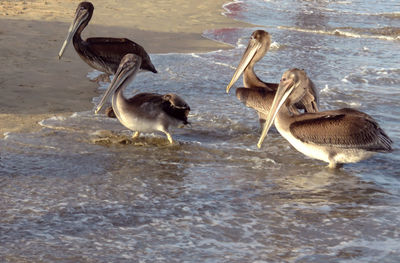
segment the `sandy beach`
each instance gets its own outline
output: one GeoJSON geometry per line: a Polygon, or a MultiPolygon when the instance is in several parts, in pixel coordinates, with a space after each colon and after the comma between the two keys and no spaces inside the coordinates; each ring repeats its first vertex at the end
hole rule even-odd
{"type": "MultiPolygon", "coordinates": [[[[60,62],[56,56],[65,38],[76,8],[80,1],[40,0],[27,1],[17,0],[6,0],[0,2],[0,62],[2,66],[0,74],[0,137],[6,132],[27,132],[39,129],[38,121],[54,115],[67,115],[77,111],[83,111],[92,109],[91,99],[96,95],[97,84],[88,80],[86,76],[92,69],[81,60],[71,45],[67,49],[63,58],[60,62]]],[[[92,20],[83,33],[84,38],[92,36],[126,37],[140,44],[150,53],[191,52],[205,52],[218,49],[231,48],[226,45],[206,39],[200,35],[205,29],[219,28],[242,27],[248,25],[223,16],[223,0],[207,0],[199,2],[194,0],[156,1],[135,1],[134,6],[130,0],[94,0],[95,11],[92,20]]]]}

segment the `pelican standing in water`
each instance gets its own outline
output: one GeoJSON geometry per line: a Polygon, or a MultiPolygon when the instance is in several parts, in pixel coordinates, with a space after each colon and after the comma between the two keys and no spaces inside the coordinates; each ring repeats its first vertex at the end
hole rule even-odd
{"type": "MultiPolygon", "coordinates": [[[[261,59],[262,59],[270,47],[271,40],[268,32],[261,30],[257,30],[252,33],[249,43],[229,84],[226,89],[227,94],[232,86],[239,78],[243,72],[243,80],[244,88],[236,88],[236,97],[245,104],[245,105],[254,109],[258,112],[260,124],[263,125],[273,100],[279,84],[275,83],[267,83],[260,80],[254,72],[254,65],[261,59]]],[[[298,113],[298,109],[303,109],[307,112],[318,112],[318,98],[317,91],[314,85],[310,80],[309,88],[304,96],[291,110],[296,113],[298,113]]]]}
{"type": "Polygon", "coordinates": [[[388,152],[392,151],[392,141],[380,127],[372,117],[362,112],[352,109],[346,108],[314,113],[292,114],[289,109],[292,105],[301,100],[307,92],[307,77],[303,70],[293,69],[284,72],[266,120],[265,125],[258,143],[259,149],[273,122],[275,122],[275,126],[279,132],[285,139],[291,143],[293,147],[307,156],[327,162],[330,168],[335,168],[345,163],[353,163],[361,161],[370,157],[377,152],[388,152]]]}
{"type": "Polygon", "coordinates": [[[134,54],[128,54],[123,57],[115,75],[112,81],[101,100],[95,111],[96,115],[100,111],[107,99],[112,95],[112,106],[118,120],[127,128],[135,132],[132,138],[137,138],[141,132],[146,132],[161,131],[166,135],[170,143],[173,144],[173,140],[168,130],[170,126],[182,126],[188,124],[187,118],[190,108],[187,103],[176,94],[170,94],[162,95],[154,93],[140,93],[129,99],[124,97],[123,92],[128,85],[135,77],[138,72],[142,62],[142,58],[134,54]]]}

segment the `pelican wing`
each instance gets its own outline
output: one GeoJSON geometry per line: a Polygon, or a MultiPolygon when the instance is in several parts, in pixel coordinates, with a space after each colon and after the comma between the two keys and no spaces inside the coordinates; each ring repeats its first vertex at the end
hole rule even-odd
{"type": "Polygon", "coordinates": [[[175,94],[167,94],[163,96],[164,103],[163,101],[163,108],[164,110],[169,116],[179,120],[183,121],[184,124],[188,124],[187,117],[190,110],[190,108],[186,102],[177,95],[175,94]]]}
{"type": "Polygon", "coordinates": [[[263,82],[268,88],[274,91],[276,91],[279,85],[279,83],[273,83],[263,82]]]}
{"type": "Polygon", "coordinates": [[[112,72],[116,72],[117,69],[123,56],[129,53],[131,53],[141,57],[142,59],[141,69],[143,69],[151,71],[156,72],[156,71],[151,61],[149,56],[143,47],[136,43],[128,39],[124,38],[93,37],[95,38],[88,38],[86,42],[88,50],[92,53],[93,57],[100,63],[104,65],[110,65],[112,72]]]}
{"type": "MultiPolygon", "coordinates": [[[[248,107],[250,107],[258,111],[261,119],[265,119],[269,111],[275,95],[276,90],[279,85],[278,83],[265,83],[269,88],[260,87],[246,88],[236,88],[236,97],[248,107]]],[[[318,92],[313,84],[307,88],[304,96],[301,101],[295,104],[297,109],[303,109],[309,113],[318,112],[318,92]]],[[[295,108],[291,108],[292,112],[299,113],[295,108]]]]}
{"type": "Polygon", "coordinates": [[[305,93],[301,100],[297,103],[294,105],[299,109],[304,109],[306,113],[307,112],[309,113],[318,112],[318,103],[319,105],[318,98],[318,93],[317,89],[312,81],[307,77],[303,84],[301,85],[306,85],[305,92],[305,93]]]}
{"type": "Polygon", "coordinates": [[[180,120],[185,124],[188,124],[187,118],[190,108],[180,97],[174,94],[170,94],[162,95],[155,93],[141,93],[136,95],[128,100],[129,105],[136,108],[140,108],[143,116],[153,119],[156,118],[162,111],[170,117],[175,119],[180,120]]]}
{"type": "Polygon", "coordinates": [[[342,148],[362,148],[371,151],[391,151],[391,145],[392,141],[390,139],[379,126],[373,118],[366,114],[352,109],[340,109],[342,110],[327,111],[319,113],[300,115],[296,116],[294,122],[290,126],[290,132],[298,139],[307,143],[313,143],[321,145],[330,145],[342,148]]]}

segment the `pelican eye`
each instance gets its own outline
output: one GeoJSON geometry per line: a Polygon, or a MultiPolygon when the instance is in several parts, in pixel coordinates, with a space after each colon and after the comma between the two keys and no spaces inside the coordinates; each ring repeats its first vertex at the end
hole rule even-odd
{"type": "Polygon", "coordinates": [[[131,67],[135,64],[135,62],[129,59],[128,59],[124,62],[123,66],[124,64],[124,68],[131,67]]]}

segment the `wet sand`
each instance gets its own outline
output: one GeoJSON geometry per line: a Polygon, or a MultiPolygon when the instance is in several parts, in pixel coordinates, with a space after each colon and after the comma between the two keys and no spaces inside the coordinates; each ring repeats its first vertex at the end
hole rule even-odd
{"type": "MultiPolygon", "coordinates": [[[[56,115],[68,115],[74,112],[92,109],[91,99],[97,94],[97,84],[88,80],[86,76],[92,69],[81,60],[71,44],[67,49],[61,61],[56,57],[65,38],[76,8],[80,1],[42,0],[31,1],[7,0],[0,3],[0,63],[2,67],[0,74],[0,138],[6,132],[31,132],[41,128],[37,121],[56,115]]],[[[248,25],[222,16],[224,1],[205,0],[200,2],[193,0],[178,0],[167,2],[161,0],[132,2],[127,0],[117,1],[96,0],[92,1],[95,7],[94,14],[90,23],[83,33],[83,38],[95,36],[126,37],[140,44],[150,53],[193,52],[205,52],[220,49],[230,48],[230,46],[206,39],[200,35],[207,29],[241,27],[248,25]]]]}

